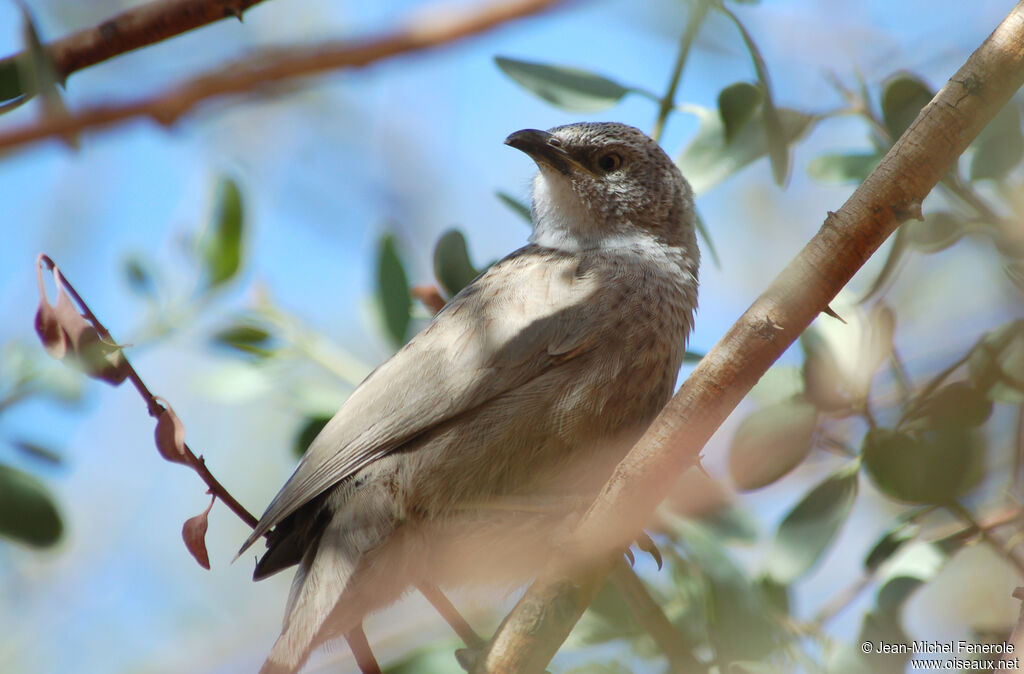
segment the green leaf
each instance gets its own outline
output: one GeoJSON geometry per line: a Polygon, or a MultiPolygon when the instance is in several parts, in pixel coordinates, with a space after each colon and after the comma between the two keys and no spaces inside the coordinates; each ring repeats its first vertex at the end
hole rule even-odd
{"type": "Polygon", "coordinates": [[[133,255],[124,260],[123,266],[124,274],[130,289],[138,295],[149,300],[156,296],[156,284],[154,280],[154,276],[147,262],[142,258],[136,255],[133,255]]]}
{"type": "Polygon", "coordinates": [[[390,235],[386,235],[381,238],[378,255],[377,274],[377,298],[381,311],[386,331],[396,345],[404,345],[411,318],[412,300],[409,288],[408,278],[402,262],[397,253],[394,238],[390,235]]]}
{"type": "Polygon", "coordinates": [[[865,569],[869,572],[874,572],[885,562],[891,558],[919,533],[921,526],[901,520],[884,532],[867,555],[864,562],[865,569]]]}
{"type": "Polygon", "coordinates": [[[823,556],[845,522],[852,508],[858,491],[857,463],[853,462],[834,473],[813,489],[788,513],[779,526],[767,563],[767,575],[777,583],[788,584],[811,570],[823,556]]]}
{"type": "Polygon", "coordinates": [[[975,435],[962,429],[945,429],[920,433],[909,433],[876,427],[866,434],[862,443],[861,453],[865,469],[882,492],[897,500],[914,503],[939,504],[947,503],[970,491],[980,479],[984,466],[984,446],[975,435]]]}
{"type": "Polygon", "coordinates": [[[0,464],[0,536],[36,547],[48,547],[54,545],[60,539],[63,529],[62,521],[51,494],[44,484],[29,474],[5,464],[0,464]]]}
{"type": "Polygon", "coordinates": [[[27,455],[53,466],[61,465],[63,462],[63,458],[60,454],[53,450],[37,443],[24,440],[14,440],[10,443],[16,448],[27,455]]]}
{"type": "Polygon", "coordinates": [[[1012,99],[981,132],[973,144],[974,150],[970,163],[969,176],[972,181],[987,179],[1002,180],[1014,168],[1019,164],[1024,154],[1024,135],[1021,130],[1019,108],[1012,99]]]}
{"type": "Polygon", "coordinates": [[[16,56],[11,56],[0,60],[0,112],[5,112],[14,108],[30,99],[31,95],[26,92],[22,77],[23,67],[19,61],[23,60],[16,56]]]}
{"type": "Polygon", "coordinates": [[[233,278],[240,268],[244,212],[239,186],[232,178],[220,178],[217,190],[216,205],[212,222],[200,241],[200,254],[205,266],[206,284],[209,289],[222,285],[233,278]]]}
{"type": "Polygon", "coordinates": [[[834,184],[846,184],[851,183],[858,184],[864,181],[867,177],[877,166],[882,157],[877,153],[834,153],[822,155],[812,160],[808,166],[808,174],[813,178],[823,183],[834,184]]]}
{"type": "Polygon", "coordinates": [[[718,7],[733,21],[740,33],[754,65],[764,98],[761,110],[761,118],[774,180],[778,186],[784,185],[788,177],[789,169],[789,159],[788,146],[790,142],[783,124],[781,113],[774,103],[769,75],[765,62],[751,35],[735,13],[734,13],[723,4],[718,7]]]}
{"type": "Polygon", "coordinates": [[[607,581],[601,588],[573,631],[574,639],[578,639],[581,644],[590,645],[606,643],[615,639],[636,637],[644,632],[636,622],[632,611],[615,585],[607,581]]]}
{"type": "Polygon", "coordinates": [[[809,403],[797,399],[766,406],[753,413],[740,423],[733,438],[729,453],[729,471],[737,487],[742,491],[758,489],[772,483],[787,474],[802,462],[811,451],[813,437],[817,422],[817,409],[809,403]]]}
{"type": "Polygon", "coordinates": [[[515,213],[525,220],[526,223],[532,226],[532,217],[530,207],[521,201],[502,191],[497,191],[496,195],[498,199],[515,213]]]}
{"type": "Polygon", "coordinates": [[[296,435],[293,445],[293,451],[295,455],[301,457],[305,453],[312,443],[332,417],[328,415],[309,417],[300,428],[296,435]]]}
{"type": "Polygon", "coordinates": [[[704,353],[697,352],[689,350],[686,350],[683,359],[683,363],[697,363],[704,357],[704,353]]]}
{"type": "Polygon", "coordinates": [[[505,74],[532,93],[557,106],[567,110],[581,112],[593,112],[606,109],[618,103],[630,90],[614,81],[599,75],[581,69],[543,64],[512,59],[504,57],[496,57],[495,62],[505,74]]]}
{"type": "Polygon", "coordinates": [[[269,332],[262,327],[247,323],[239,323],[223,329],[214,334],[212,338],[215,344],[229,348],[259,358],[264,358],[273,354],[272,338],[269,332]]]}
{"type": "Polygon", "coordinates": [[[676,562],[677,556],[670,547],[665,553],[673,562],[670,567],[676,586],[691,609],[677,621],[683,630],[701,629],[720,661],[743,660],[761,660],[777,644],[778,626],[772,619],[768,601],[761,591],[759,584],[754,582],[737,566],[719,540],[713,536],[703,527],[688,521],[680,521],[678,525],[682,545],[691,564],[676,562]]]}
{"type": "Polygon", "coordinates": [[[466,240],[463,234],[458,230],[452,229],[442,235],[435,246],[433,262],[435,276],[449,297],[454,296],[477,277],[480,272],[473,266],[468,253],[466,240]]]}
{"type": "Polygon", "coordinates": [[[970,355],[968,365],[970,380],[974,387],[985,392],[990,400],[1010,404],[1024,404],[1024,319],[1019,319],[1009,323],[986,335],[970,355]]]}
{"type": "MultiPolygon", "coordinates": [[[[691,105],[683,105],[679,109],[695,114],[699,120],[699,126],[696,136],[677,159],[677,164],[697,194],[702,194],[729,176],[768,153],[768,143],[764,124],[747,124],[740,129],[730,143],[726,143],[723,121],[717,111],[691,105]]],[[[778,108],[778,114],[785,143],[791,143],[804,135],[820,118],[816,116],[786,108],[778,108]]]]}
{"type": "Polygon", "coordinates": [[[979,426],[987,421],[992,412],[993,404],[983,391],[976,388],[969,383],[961,381],[947,385],[935,391],[913,408],[904,425],[904,429],[911,430],[944,429],[949,430],[972,428],[979,426]]]}
{"type": "Polygon", "coordinates": [[[718,110],[723,124],[725,141],[728,145],[737,133],[754,115],[763,101],[764,96],[762,90],[755,86],[746,82],[738,82],[723,89],[718,95],[718,110]]]}
{"type": "Polygon", "coordinates": [[[881,102],[883,120],[892,142],[896,141],[906,130],[916,118],[922,109],[930,102],[934,95],[930,88],[918,76],[908,73],[901,73],[887,80],[884,85],[881,102]]]}

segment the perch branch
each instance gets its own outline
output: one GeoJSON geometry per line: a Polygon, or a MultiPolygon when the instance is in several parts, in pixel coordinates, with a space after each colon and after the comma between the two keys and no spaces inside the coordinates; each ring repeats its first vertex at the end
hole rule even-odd
{"type": "Polygon", "coordinates": [[[763,374],[837,294],[903,220],[920,216],[920,203],[983,128],[1024,82],[1024,3],[1019,3],[923,110],[874,171],[836,213],[829,213],[820,230],[698,365],[689,378],[618,467],[580,523],[558,564],[533,585],[503,622],[478,672],[520,671],[527,674],[542,671],[569,632],[600,583],[575,584],[574,592],[560,592],[558,583],[579,575],[604,577],[609,567],[604,560],[607,550],[624,547],[644,525],[680,474],[694,463],[707,440],[763,374]],[[567,605],[538,629],[530,607],[544,600],[567,605]],[[526,663],[518,669],[508,667],[511,662],[526,663]]]}

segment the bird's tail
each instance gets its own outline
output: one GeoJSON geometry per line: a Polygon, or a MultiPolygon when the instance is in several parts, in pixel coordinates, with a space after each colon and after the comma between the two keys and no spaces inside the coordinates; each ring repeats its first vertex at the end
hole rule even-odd
{"type": "MultiPolygon", "coordinates": [[[[286,607],[283,629],[259,674],[295,674],[314,650],[324,643],[349,632],[360,625],[365,615],[395,601],[409,584],[409,562],[408,542],[401,529],[394,531],[394,520],[382,506],[383,516],[360,520],[335,518],[317,543],[308,550],[299,564],[286,607]]],[[[369,508],[363,508],[360,514],[365,515],[369,508]]]]}
{"type": "Polygon", "coordinates": [[[294,674],[305,662],[313,650],[330,637],[325,624],[330,619],[331,627],[330,632],[337,633],[333,628],[337,625],[342,633],[361,622],[362,614],[354,614],[347,617],[334,609],[339,605],[354,574],[356,564],[338,550],[318,550],[314,548],[309,551],[300,564],[293,581],[286,607],[283,628],[259,674],[294,674]],[[344,622],[352,622],[351,626],[345,627],[344,622]]]}

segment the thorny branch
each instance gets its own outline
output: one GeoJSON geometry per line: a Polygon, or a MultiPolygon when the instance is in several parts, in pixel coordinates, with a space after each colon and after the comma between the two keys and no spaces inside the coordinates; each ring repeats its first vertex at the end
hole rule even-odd
{"type": "MultiPolygon", "coordinates": [[[[158,42],[223,19],[233,17],[241,21],[245,11],[263,0],[155,0],[128,9],[94,26],[80,30],[45,45],[47,53],[59,81],[63,82],[72,73],[133,50],[158,42]]],[[[25,51],[0,60],[0,69],[18,59],[30,58],[25,51]]]]}
{"type": "MultiPolygon", "coordinates": [[[[36,261],[40,287],[40,306],[36,321],[36,328],[48,352],[61,359],[66,355],[88,375],[118,386],[126,379],[131,381],[145,403],[149,414],[158,420],[156,433],[158,450],[167,460],[188,465],[200,476],[214,500],[219,499],[246,524],[254,528],[258,520],[238,502],[209,471],[202,456],[196,456],[184,441],[184,427],[168,404],[150,391],[112,336],[49,256],[41,253],[36,261]],[[50,306],[42,282],[42,270],[44,266],[53,272],[58,292],[57,307],[50,306]],[[93,342],[75,337],[80,334],[97,336],[93,342]],[[72,298],[78,309],[66,303],[65,291],[72,298]]],[[[481,648],[483,641],[438,587],[422,582],[417,588],[466,644],[469,648],[481,648]]],[[[182,532],[187,548],[201,566],[208,569],[209,563],[204,541],[208,514],[213,501],[202,514],[187,520],[182,532]]],[[[380,671],[360,625],[346,636],[362,670],[367,673],[380,671]]]]}
{"type": "Polygon", "coordinates": [[[217,97],[247,93],[266,88],[274,84],[344,68],[360,67],[401,54],[433,48],[457,41],[555,6],[562,0],[503,0],[457,14],[437,10],[431,13],[421,13],[416,20],[407,22],[405,27],[373,37],[329,42],[275,51],[273,55],[250,62],[244,62],[185,82],[163,93],[122,104],[96,106],[65,115],[53,116],[0,132],[0,149],[16,147],[48,138],[72,137],[84,130],[103,128],[137,117],[148,118],[167,128],[199,103],[217,97]]]}
{"type": "Polygon", "coordinates": [[[821,229],[699,364],[671,401],[619,466],[578,526],[569,544],[546,575],[530,588],[496,634],[480,672],[541,671],[559,647],[592,597],[609,567],[603,560],[608,549],[625,545],[646,523],[682,471],[691,466],[708,439],[767,369],[785,351],[904,219],[919,211],[921,202],[965,149],[1024,82],[1024,5],[1021,1],[933,99],[866,180],[837,212],[829,213],[821,229]],[[557,617],[532,630],[538,600],[564,604],[557,617]],[[520,670],[509,667],[512,662],[527,663],[520,670]],[[570,584],[568,577],[585,581],[570,584]]]}

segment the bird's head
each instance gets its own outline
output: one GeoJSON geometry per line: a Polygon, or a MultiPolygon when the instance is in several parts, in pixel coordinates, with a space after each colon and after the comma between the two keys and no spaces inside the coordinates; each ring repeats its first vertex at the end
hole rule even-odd
{"type": "Polygon", "coordinates": [[[540,170],[534,180],[532,211],[534,231],[531,241],[544,246],[569,251],[628,245],[641,237],[672,246],[689,246],[693,244],[695,215],[692,190],[675,165],[655,141],[636,128],[618,123],[576,123],[542,131],[528,128],[511,134],[504,143],[524,152],[535,160],[540,170]]]}

